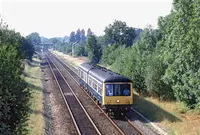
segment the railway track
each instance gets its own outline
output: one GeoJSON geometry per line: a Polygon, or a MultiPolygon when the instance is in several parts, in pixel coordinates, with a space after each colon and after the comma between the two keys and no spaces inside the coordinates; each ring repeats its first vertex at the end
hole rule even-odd
{"type": "MultiPolygon", "coordinates": [[[[130,135],[131,134],[135,135],[140,134],[142,135],[143,134],[129,119],[125,116],[121,116],[123,117],[117,120],[115,119],[111,120],[104,111],[96,104],[100,110],[104,113],[105,116],[106,114],[107,119],[110,119],[108,120],[112,122],[111,123],[115,126],[117,130],[119,130],[121,134],[126,134],[130,135]]],[[[79,71],[70,65],[58,59],[55,55],[51,54],[48,55],[51,55],[56,61],[60,62],[59,63],[65,70],[73,79],[76,84],[79,85],[79,77],[77,73],[79,71]]],[[[93,102],[95,103],[95,102],[89,95],[86,91],[84,91],[93,102]]]]}
{"type": "Polygon", "coordinates": [[[52,62],[48,56],[47,59],[47,60],[52,72],[57,83],[59,87],[61,93],[65,101],[67,107],[69,111],[75,126],[77,130],[78,134],[86,135],[90,135],[101,134],[100,132],[84,108],[81,103],[78,99],[69,85],[66,81],[62,74],[61,73],[53,62],[53,60],[52,62]]]}

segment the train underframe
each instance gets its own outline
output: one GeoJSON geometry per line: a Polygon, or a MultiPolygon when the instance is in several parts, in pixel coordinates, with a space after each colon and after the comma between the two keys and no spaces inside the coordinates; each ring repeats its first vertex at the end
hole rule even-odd
{"type": "Polygon", "coordinates": [[[106,112],[107,112],[110,117],[114,117],[117,118],[125,113],[130,111],[131,109],[131,105],[105,105],[101,108],[106,112]]]}

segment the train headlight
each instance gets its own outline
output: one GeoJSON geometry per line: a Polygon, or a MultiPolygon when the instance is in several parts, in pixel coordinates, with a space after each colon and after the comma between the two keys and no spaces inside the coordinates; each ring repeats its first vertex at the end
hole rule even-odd
{"type": "Polygon", "coordinates": [[[108,103],[111,103],[111,100],[109,100],[108,103]]]}
{"type": "Polygon", "coordinates": [[[117,100],[117,103],[121,102],[119,101],[121,100],[117,100]]]}
{"type": "Polygon", "coordinates": [[[130,104],[129,100],[127,100],[126,103],[130,104]]]}

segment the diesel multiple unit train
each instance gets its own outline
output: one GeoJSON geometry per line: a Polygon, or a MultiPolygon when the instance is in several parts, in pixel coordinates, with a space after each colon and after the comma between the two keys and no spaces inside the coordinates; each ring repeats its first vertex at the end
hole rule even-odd
{"type": "Polygon", "coordinates": [[[91,95],[101,106],[108,114],[113,116],[117,116],[122,113],[120,112],[128,111],[133,103],[133,98],[132,81],[129,79],[123,76],[113,72],[105,68],[89,63],[84,63],[80,65],[78,69],[78,73],[80,78],[80,83],[81,87],[83,87],[88,90],[88,91],[91,95]]]}

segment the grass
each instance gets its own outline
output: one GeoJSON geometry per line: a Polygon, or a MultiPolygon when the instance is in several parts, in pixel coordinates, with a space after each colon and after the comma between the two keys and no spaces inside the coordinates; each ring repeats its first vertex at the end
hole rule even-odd
{"type": "MultiPolygon", "coordinates": [[[[200,114],[195,110],[190,110],[182,104],[178,102],[170,101],[159,101],[158,99],[150,97],[142,97],[135,93],[134,98],[134,103],[133,107],[140,112],[147,118],[154,123],[166,131],[168,134],[173,135],[200,135],[200,114]]],[[[87,61],[87,59],[84,59],[74,58],[71,56],[55,51],[52,52],[57,55],[66,59],[66,62],[68,62],[73,65],[77,67],[78,66],[82,63],[87,61]]]]}
{"type": "Polygon", "coordinates": [[[75,57],[68,55],[62,53],[57,51],[52,51],[55,55],[59,56],[65,59],[65,61],[76,67],[77,67],[84,62],[88,61],[87,57],[75,57]]]}
{"type": "Polygon", "coordinates": [[[168,134],[173,135],[196,135],[200,134],[200,115],[194,110],[190,110],[187,108],[182,104],[178,102],[168,101],[160,101],[157,99],[149,97],[144,98],[139,96],[135,93],[134,102],[134,108],[135,108],[143,114],[149,119],[160,127],[164,129],[168,134]]]}
{"type": "Polygon", "coordinates": [[[28,134],[31,135],[40,135],[44,134],[44,128],[45,124],[43,116],[43,99],[42,86],[41,77],[40,64],[40,60],[34,58],[32,62],[30,64],[26,64],[25,67],[25,80],[28,84],[31,91],[30,108],[30,116],[28,122],[27,120],[28,127],[27,125],[28,134]]]}

